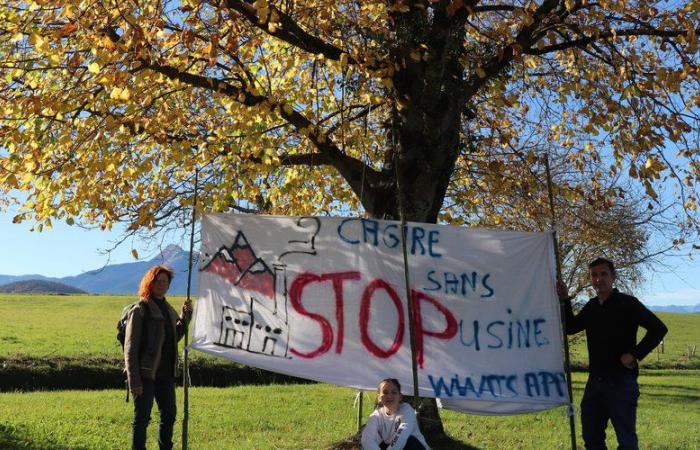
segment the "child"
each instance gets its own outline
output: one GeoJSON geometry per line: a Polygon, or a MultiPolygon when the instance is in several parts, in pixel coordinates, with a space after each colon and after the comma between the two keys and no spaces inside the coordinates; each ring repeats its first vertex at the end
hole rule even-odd
{"type": "Polygon", "coordinates": [[[418,426],[415,410],[407,403],[402,402],[401,387],[397,379],[389,378],[381,381],[378,388],[377,404],[376,408],[370,416],[367,424],[362,433],[361,445],[364,450],[430,450],[418,426]]]}

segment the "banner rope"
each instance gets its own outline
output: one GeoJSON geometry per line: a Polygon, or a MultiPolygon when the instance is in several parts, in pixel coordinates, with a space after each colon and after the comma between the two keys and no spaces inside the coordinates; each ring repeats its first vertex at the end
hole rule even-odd
{"type": "MultiPolygon", "coordinates": [[[[565,357],[565,368],[567,384],[567,388],[570,402],[567,406],[567,416],[569,417],[571,444],[572,450],[576,450],[577,447],[575,429],[575,419],[572,389],[572,379],[570,361],[570,354],[568,338],[566,331],[566,314],[563,303],[559,302],[560,311],[562,326],[562,332],[565,357]]],[[[545,165],[547,181],[547,186],[551,216],[551,229],[555,255],[557,280],[561,280],[561,261],[560,257],[556,226],[556,218],[552,182],[548,151],[545,155],[545,165]]]]}
{"type": "MultiPolygon", "coordinates": [[[[183,387],[184,391],[183,398],[182,448],[182,450],[187,450],[189,407],[189,394],[188,390],[190,382],[188,358],[188,342],[189,324],[185,320],[184,337],[183,368],[183,387]]],[[[190,237],[187,289],[187,300],[191,302],[191,284],[193,260],[194,237],[196,218],[196,211],[198,195],[198,174],[199,170],[195,167],[194,188],[194,195],[192,209],[190,237]]]]}
{"type": "Polygon", "coordinates": [[[392,125],[392,146],[394,157],[399,218],[400,218],[401,234],[400,232],[403,257],[404,274],[407,304],[407,313],[409,325],[409,332],[411,352],[411,365],[413,385],[413,407],[417,412],[419,409],[419,395],[416,350],[416,342],[413,317],[414,313],[411,293],[406,238],[406,222],[403,203],[402,186],[400,181],[399,158],[396,148],[395,130],[392,125]]]}
{"type": "MultiPolygon", "coordinates": [[[[369,158],[367,155],[366,141],[368,136],[368,125],[372,110],[372,104],[370,100],[368,108],[368,112],[364,119],[364,139],[362,142],[364,162],[362,169],[362,174],[360,192],[360,205],[363,205],[364,193],[364,186],[366,179],[366,168],[369,163],[369,158]]],[[[359,433],[362,427],[363,394],[363,390],[358,389],[353,403],[353,407],[357,407],[357,432],[359,433]]]]}

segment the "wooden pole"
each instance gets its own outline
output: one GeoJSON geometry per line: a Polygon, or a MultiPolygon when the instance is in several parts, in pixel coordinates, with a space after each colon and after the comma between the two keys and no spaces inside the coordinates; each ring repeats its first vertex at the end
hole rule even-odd
{"type": "MultiPolygon", "coordinates": [[[[187,450],[188,438],[189,399],[188,393],[189,383],[188,348],[188,324],[186,320],[185,324],[184,337],[183,370],[183,386],[184,390],[183,401],[182,447],[182,450],[187,450]]],[[[187,293],[187,300],[191,301],[191,283],[193,260],[194,237],[196,216],[196,211],[198,192],[198,170],[195,168],[194,191],[194,196],[192,210],[189,255],[187,293]]]]}
{"type": "MultiPolygon", "coordinates": [[[[570,363],[570,355],[568,337],[566,333],[566,314],[564,304],[560,302],[560,314],[562,319],[563,339],[565,358],[565,368],[568,394],[571,402],[568,407],[567,414],[569,418],[571,441],[571,446],[572,450],[576,450],[575,417],[573,403],[571,370],[570,363]]],[[[547,180],[547,185],[551,216],[552,236],[555,253],[557,279],[561,281],[561,264],[558,241],[556,231],[556,217],[553,194],[551,174],[549,163],[548,153],[545,157],[545,164],[547,180]]]]}
{"type": "Polygon", "coordinates": [[[357,393],[358,404],[357,415],[357,432],[359,433],[360,430],[362,426],[362,422],[363,400],[363,391],[359,390],[357,393]]]}
{"type": "Polygon", "coordinates": [[[414,326],[414,312],[411,292],[406,239],[406,223],[403,206],[403,198],[400,181],[398,157],[396,157],[395,167],[399,214],[400,218],[401,234],[400,232],[403,257],[404,273],[406,294],[411,354],[413,389],[413,406],[418,412],[419,404],[419,392],[417,368],[416,342],[414,326]]]}

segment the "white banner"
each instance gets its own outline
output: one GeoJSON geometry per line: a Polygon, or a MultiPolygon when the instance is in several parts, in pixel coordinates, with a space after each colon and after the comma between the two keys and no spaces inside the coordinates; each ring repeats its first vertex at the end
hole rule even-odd
{"type": "MultiPolygon", "coordinates": [[[[413,392],[409,328],[400,225],[393,221],[352,218],[284,217],[214,214],[203,217],[199,270],[199,294],[193,326],[192,348],[258,368],[366,390],[374,390],[380,379],[391,377],[399,378],[405,395],[413,392]]],[[[445,408],[484,414],[512,414],[549,408],[569,402],[564,373],[559,309],[555,291],[552,234],[479,230],[411,222],[407,226],[407,247],[420,396],[441,398],[445,408]]]]}

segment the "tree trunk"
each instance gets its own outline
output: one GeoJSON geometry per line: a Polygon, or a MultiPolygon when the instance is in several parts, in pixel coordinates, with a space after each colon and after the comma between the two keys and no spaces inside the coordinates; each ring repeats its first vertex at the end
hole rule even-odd
{"type": "MultiPolygon", "coordinates": [[[[412,114],[410,110],[397,116],[396,121],[400,125],[391,130],[398,138],[399,145],[389,151],[394,163],[387,164],[384,171],[385,177],[383,189],[372,193],[384,196],[380,201],[375,197],[371,203],[376,209],[367,212],[373,217],[398,220],[402,215],[407,221],[436,223],[446,192],[457,156],[459,147],[459,113],[445,116],[444,111],[451,109],[443,107],[441,115],[419,114],[412,114]],[[446,126],[444,122],[451,122],[452,126],[446,126]]],[[[418,412],[420,427],[425,436],[431,440],[442,439],[446,436],[435,398],[418,398],[413,403],[418,412]]],[[[436,107],[439,100],[435,100],[436,107]]]]}
{"type": "MultiPolygon", "coordinates": [[[[395,40],[391,55],[396,69],[392,76],[394,108],[387,132],[385,165],[370,190],[371,199],[361,199],[366,210],[372,217],[397,220],[401,217],[408,221],[436,224],[460,150],[462,119],[465,109],[465,99],[462,95],[464,73],[458,57],[463,51],[463,25],[453,21],[451,26],[433,25],[427,15],[415,11],[404,14],[391,13],[395,40]],[[414,58],[417,51],[423,58],[414,58]]],[[[416,403],[421,430],[430,441],[439,440],[446,437],[435,398],[418,398],[416,403]]],[[[442,15],[434,20],[444,20],[442,15]]]]}

